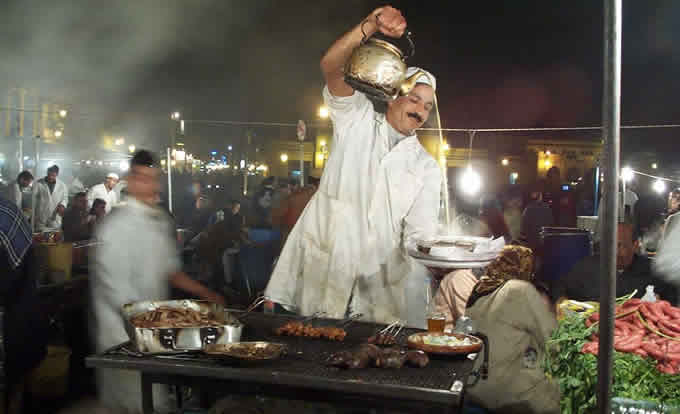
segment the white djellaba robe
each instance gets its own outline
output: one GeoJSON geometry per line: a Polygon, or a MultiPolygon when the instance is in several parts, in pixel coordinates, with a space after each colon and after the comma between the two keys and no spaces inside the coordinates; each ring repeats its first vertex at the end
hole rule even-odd
{"type": "Polygon", "coordinates": [[[105,209],[106,214],[108,214],[114,206],[118,204],[119,199],[118,194],[115,189],[107,190],[104,183],[100,183],[90,188],[87,194],[88,208],[92,207],[94,200],[101,199],[106,202],[105,209]]]}
{"type": "Polygon", "coordinates": [[[343,318],[350,308],[352,313],[362,313],[367,321],[390,323],[398,319],[417,325],[424,324],[424,289],[429,276],[427,269],[408,256],[405,249],[406,241],[434,236],[437,230],[440,198],[441,170],[437,163],[421,145],[415,135],[405,137],[397,142],[389,142],[394,131],[383,114],[377,113],[366,96],[358,91],[347,97],[333,97],[326,86],[323,93],[334,127],[333,147],[318,190],[310,201],[288,237],[265,293],[269,299],[307,316],[321,310],[330,318],[343,318]],[[414,312],[419,312],[420,316],[414,320],[414,312]]]}
{"type": "Polygon", "coordinates": [[[9,184],[7,191],[7,196],[8,200],[15,204],[19,210],[22,210],[22,198],[23,200],[22,191],[20,185],[15,180],[9,184]]]}
{"type": "MultiPolygon", "coordinates": [[[[100,241],[94,256],[94,273],[90,279],[91,301],[94,310],[91,314],[91,328],[97,354],[129,340],[121,312],[121,306],[127,303],[149,300],[168,300],[170,296],[169,275],[179,270],[181,266],[174,241],[170,236],[170,223],[165,212],[150,207],[130,197],[127,205],[111,214],[97,230],[97,237],[100,241]]],[[[130,414],[142,412],[140,373],[133,371],[110,369],[97,369],[97,387],[100,401],[109,408],[127,409],[130,414]]],[[[156,412],[168,410],[169,402],[164,387],[154,385],[154,400],[156,412]]]]}
{"type": "Polygon", "coordinates": [[[35,222],[35,230],[38,231],[61,229],[62,217],[55,211],[60,203],[65,209],[68,205],[68,189],[65,183],[57,178],[52,193],[44,177],[35,183],[33,187],[34,196],[35,222]]]}

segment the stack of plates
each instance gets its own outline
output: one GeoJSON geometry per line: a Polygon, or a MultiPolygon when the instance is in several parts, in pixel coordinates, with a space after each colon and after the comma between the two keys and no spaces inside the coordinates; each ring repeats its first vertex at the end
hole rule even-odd
{"type": "Polygon", "coordinates": [[[409,246],[408,251],[409,255],[425,266],[449,269],[453,269],[478,268],[487,266],[498,256],[504,245],[503,239],[492,240],[488,238],[461,236],[439,236],[437,240],[417,241],[415,246],[409,246]]]}

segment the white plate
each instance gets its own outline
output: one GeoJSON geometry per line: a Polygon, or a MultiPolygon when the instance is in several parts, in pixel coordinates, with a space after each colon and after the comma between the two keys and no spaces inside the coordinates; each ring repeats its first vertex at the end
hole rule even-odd
{"type": "Polygon", "coordinates": [[[472,255],[467,256],[466,258],[452,259],[437,256],[433,256],[419,251],[411,248],[408,249],[408,254],[415,259],[419,260],[423,260],[435,262],[456,264],[457,263],[473,263],[490,262],[494,260],[499,254],[499,253],[494,252],[472,255]]]}
{"type": "Polygon", "coordinates": [[[492,260],[497,257],[505,244],[502,238],[496,239],[466,236],[449,236],[439,235],[435,239],[429,240],[417,240],[415,246],[409,246],[409,250],[413,250],[415,252],[409,252],[410,256],[431,260],[440,260],[454,262],[476,262],[492,260]],[[457,242],[466,242],[475,244],[475,251],[471,252],[465,248],[454,246],[434,246],[435,243],[444,242],[449,244],[453,244],[457,242]],[[430,247],[431,251],[427,253],[420,252],[416,246],[430,247]]]}
{"type": "Polygon", "coordinates": [[[414,257],[414,260],[416,260],[423,265],[428,267],[432,267],[444,269],[466,269],[486,267],[494,261],[484,261],[476,262],[472,261],[466,262],[460,262],[442,261],[427,259],[423,259],[414,257]]]}

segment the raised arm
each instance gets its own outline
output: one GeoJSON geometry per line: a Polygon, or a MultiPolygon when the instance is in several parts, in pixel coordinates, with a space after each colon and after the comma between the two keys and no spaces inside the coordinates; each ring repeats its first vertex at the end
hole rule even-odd
{"type": "Polygon", "coordinates": [[[322,59],[320,65],[329,90],[335,97],[349,96],[353,94],[353,90],[351,86],[344,82],[343,68],[355,48],[359,46],[363,38],[364,34],[368,37],[379,31],[388,36],[397,38],[401,37],[406,27],[406,21],[400,11],[390,6],[384,6],[375,10],[360,23],[334,42],[322,59]]]}

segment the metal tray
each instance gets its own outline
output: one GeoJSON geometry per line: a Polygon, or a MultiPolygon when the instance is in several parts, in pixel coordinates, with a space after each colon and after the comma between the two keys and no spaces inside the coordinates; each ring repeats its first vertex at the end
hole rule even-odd
{"type": "Polygon", "coordinates": [[[226,344],[240,341],[243,328],[243,324],[222,306],[214,303],[194,300],[174,300],[170,301],[143,301],[123,305],[121,311],[124,318],[127,332],[137,351],[143,354],[164,354],[203,350],[208,344],[226,344]],[[222,324],[215,326],[202,326],[175,328],[146,328],[136,327],[131,324],[130,319],[137,314],[157,309],[161,306],[182,309],[190,309],[204,313],[213,313],[222,324]]]}

